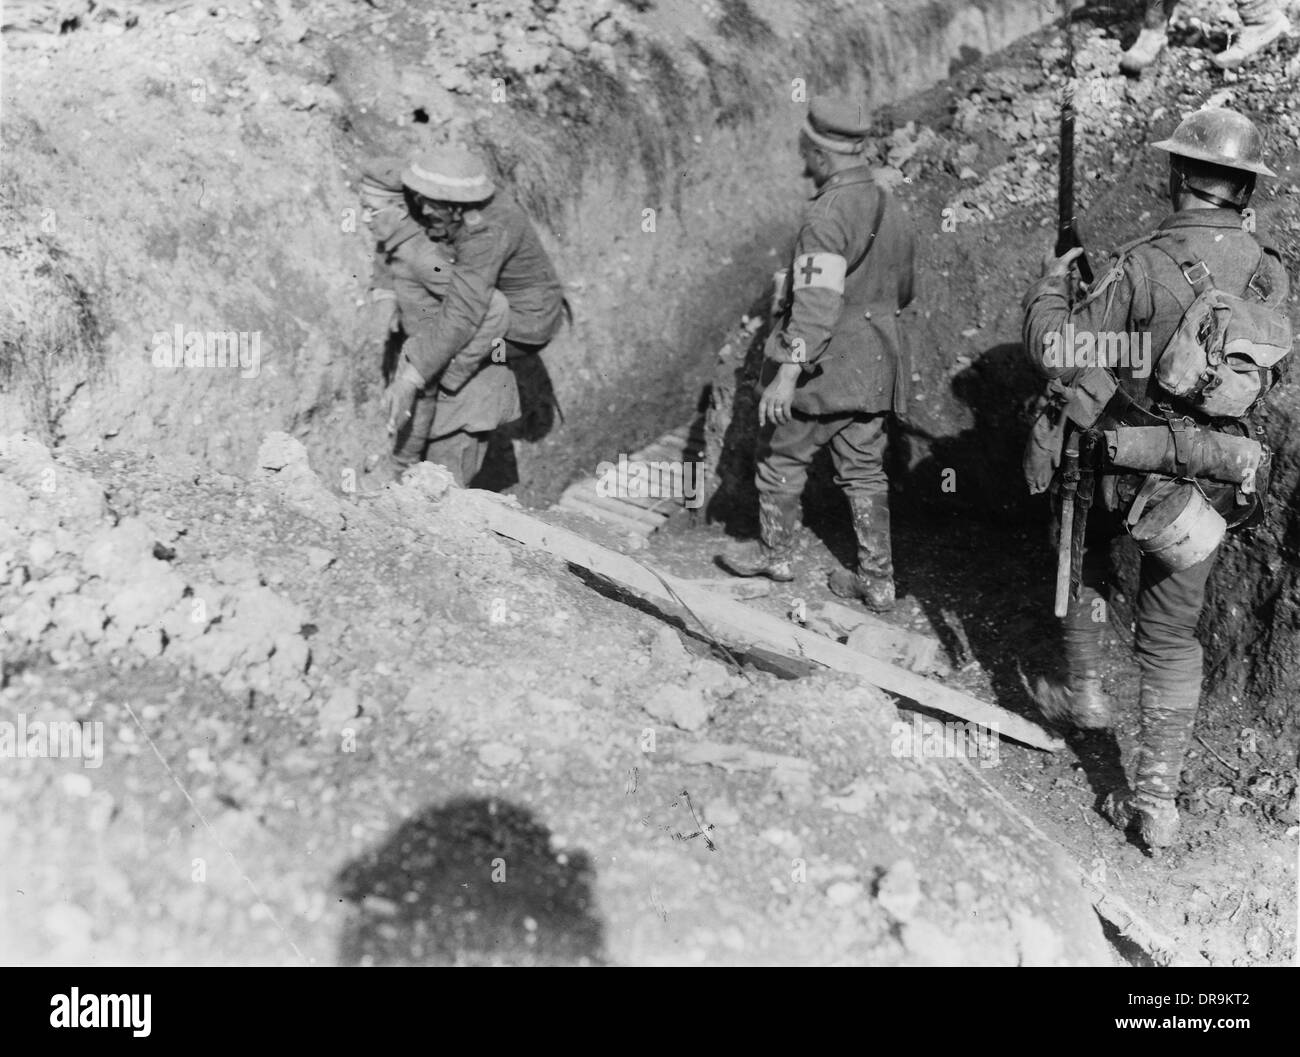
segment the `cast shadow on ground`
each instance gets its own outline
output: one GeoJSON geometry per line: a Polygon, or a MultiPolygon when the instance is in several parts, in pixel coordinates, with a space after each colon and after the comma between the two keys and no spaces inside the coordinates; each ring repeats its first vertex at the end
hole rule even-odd
{"type": "MultiPolygon", "coordinates": [[[[1003,343],[986,349],[952,379],[953,394],[970,412],[971,425],[954,434],[935,436],[911,422],[892,425],[888,458],[891,487],[893,555],[900,593],[913,596],[957,669],[976,661],[991,681],[993,702],[1038,723],[1047,723],[1027,689],[1040,677],[1063,678],[1059,627],[1052,614],[1055,556],[1049,536],[1050,508],[1045,497],[1029,497],[1021,474],[1021,454],[1029,422],[1024,410],[1041,383],[1026,369],[1020,344],[1003,343]],[[946,491],[942,482],[946,471],[954,473],[958,488],[946,491]]],[[[820,539],[838,563],[852,568],[857,556],[847,503],[834,482],[828,452],[822,451],[814,461],[802,507],[803,526],[820,539]]],[[[709,514],[736,536],[755,534],[757,494],[752,491],[752,457],[742,466],[754,430],[733,423],[726,436],[732,467],[724,478],[729,487],[709,514]]],[[[1098,798],[1124,781],[1119,748],[1111,733],[1067,735],[1098,798]]],[[[742,383],[742,369],[737,371],[737,393],[742,383]]]]}
{"type": "Polygon", "coordinates": [[[603,965],[603,925],[594,913],[594,870],[587,854],[580,850],[552,850],[550,831],[525,808],[501,799],[459,798],[409,817],[379,846],[344,866],[336,880],[339,897],[349,904],[349,915],[339,943],[340,965],[603,965]]]}
{"type": "Polygon", "coordinates": [[[972,426],[946,438],[906,432],[899,449],[923,440],[925,454],[914,460],[906,449],[897,452],[902,471],[903,502],[899,504],[903,532],[919,543],[924,526],[937,523],[945,530],[934,544],[947,551],[947,559],[935,564],[921,546],[900,547],[899,579],[915,582],[915,597],[958,665],[974,659],[989,676],[997,705],[1059,731],[1074,751],[1097,799],[1125,782],[1119,745],[1111,731],[1076,732],[1057,726],[1042,714],[1029,690],[1040,677],[1060,681],[1065,677],[1060,626],[1053,613],[1056,559],[1048,497],[1030,497],[1023,480],[1021,458],[1030,422],[1027,409],[1042,384],[1027,368],[1020,343],[1004,343],[988,348],[951,379],[952,393],[971,413],[972,426]],[[947,470],[955,470],[957,481],[974,483],[945,494],[941,484],[947,470]]]}

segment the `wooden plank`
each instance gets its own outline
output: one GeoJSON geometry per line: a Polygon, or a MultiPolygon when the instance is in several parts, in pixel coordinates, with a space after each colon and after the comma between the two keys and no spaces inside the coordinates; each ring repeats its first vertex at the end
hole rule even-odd
{"type": "Polygon", "coordinates": [[[952,670],[943,653],[941,643],[933,637],[893,624],[863,610],[855,609],[833,602],[825,602],[813,611],[817,617],[849,635],[848,646],[907,667],[922,674],[946,674],[952,670]]]}
{"type": "Polygon", "coordinates": [[[571,488],[564,493],[563,499],[608,512],[627,519],[644,523],[651,532],[663,522],[664,517],[626,503],[619,499],[601,496],[583,487],[571,488]]]}
{"type": "Polygon", "coordinates": [[[772,593],[773,581],[761,577],[743,578],[726,578],[687,579],[688,584],[723,593],[732,598],[746,598],[765,597],[772,593]]]}
{"type": "Polygon", "coordinates": [[[487,493],[468,491],[460,494],[465,502],[474,506],[493,531],[531,547],[538,548],[585,568],[655,602],[668,604],[675,610],[683,603],[713,634],[743,649],[751,645],[761,645],[786,655],[858,675],[879,688],[977,724],[997,728],[1002,735],[1032,746],[1056,752],[1065,744],[1029,720],[907,670],[850,649],[822,635],[711,592],[598,545],[573,532],[546,523],[509,504],[506,499],[487,493]]]}
{"type": "Polygon", "coordinates": [[[619,500],[643,509],[652,510],[661,513],[666,517],[670,512],[672,507],[683,505],[683,498],[671,496],[664,497],[644,496],[622,496],[619,500]]]}
{"type": "Polygon", "coordinates": [[[648,536],[653,530],[642,522],[622,517],[621,515],[574,501],[563,501],[558,508],[567,512],[583,516],[598,521],[617,533],[630,533],[643,537],[648,536]]]}
{"type": "MultiPolygon", "coordinates": [[[[674,432],[665,435],[628,457],[630,463],[682,463],[696,460],[687,456],[684,439],[674,432]]],[[[619,501],[669,516],[676,507],[684,506],[684,496],[640,496],[626,495],[617,497],[619,501]]],[[[576,485],[570,488],[587,486],[587,482],[582,482],[580,486],[576,485]]],[[[595,488],[594,477],[589,487],[595,488]]]]}
{"type": "Polygon", "coordinates": [[[631,532],[641,536],[647,536],[653,529],[642,521],[623,516],[619,513],[606,510],[590,505],[572,497],[564,497],[558,505],[561,509],[586,516],[601,522],[618,531],[631,532]]]}

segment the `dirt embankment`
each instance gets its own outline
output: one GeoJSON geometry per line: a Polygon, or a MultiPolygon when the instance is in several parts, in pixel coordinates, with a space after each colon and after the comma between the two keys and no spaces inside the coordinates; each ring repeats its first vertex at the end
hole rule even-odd
{"type": "MultiPolygon", "coordinates": [[[[942,758],[880,693],[842,676],[787,682],[751,669],[741,675],[693,637],[576,580],[563,565],[499,541],[482,524],[483,494],[457,491],[440,468],[425,466],[405,483],[350,502],[329,490],[292,437],[266,437],[248,481],[165,458],[96,454],[60,459],[22,435],[0,441],[0,732],[1,919],[6,930],[5,958],[27,963],[468,963],[1107,964],[1101,928],[1062,854],[989,799],[960,761],[942,758]],[[50,760],[53,732],[86,729],[77,753],[50,760]]],[[[995,737],[972,767],[998,763],[995,737]]]]}
{"type": "Polygon", "coordinates": [[[54,440],[94,446],[187,452],[225,469],[245,466],[265,429],[284,429],[303,441],[336,486],[378,445],[379,347],[357,316],[370,265],[355,187],[359,168],[379,154],[405,155],[450,135],[481,145],[546,230],[577,318],[527,377],[534,413],[517,448],[520,475],[536,495],[551,494],[572,475],[658,431],[664,410],[693,404],[718,337],[771,270],[770,252],[787,239],[802,193],[792,143],[805,92],[853,87],[880,103],[933,83],[957,64],[1002,46],[1040,23],[1042,5],[1017,0],[988,3],[816,3],[571,0],[372,4],[339,0],[233,0],[227,3],[111,4],[82,1],[6,7],[5,282],[52,276],[6,326],[4,417],[54,440]],[[233,338],[237,362],[216,370],[164,365],[178,331],[233,338]]]}

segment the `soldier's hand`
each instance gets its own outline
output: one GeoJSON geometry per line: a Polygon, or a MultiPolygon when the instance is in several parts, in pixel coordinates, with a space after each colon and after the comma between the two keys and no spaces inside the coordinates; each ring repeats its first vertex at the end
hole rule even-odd
{"type": "Polygon", "coordinates": [[[403,358],[399,368],[389,388],[387,396],[387,434],[396,435],[412,416],[415,402],[418,395],[424,387],[424,380],[409,361],[403,358]]]}
{"type": "Polygon", "coordinates": [[[797,373],[793,374],[784,370],[779,370],[777,376],[764,390],[760,399],[758,411],[760,428],[770,422],[777,425],[790,421],[792,405],[795,394],[797,373]]]}
{"type": "Polygon", "coordinates": [[[1075,246],[1059,257],[1050,251],[1044,258],[1042,264],[1042,277],[1068,278],[1072,264],[1084,251],[1082,247],[1075,246]]]}

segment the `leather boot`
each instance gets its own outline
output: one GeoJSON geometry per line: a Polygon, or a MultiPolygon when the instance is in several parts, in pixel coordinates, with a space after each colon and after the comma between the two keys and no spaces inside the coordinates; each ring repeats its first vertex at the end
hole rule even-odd
{"type": "Polygon", "coordinates": [[[889,499],[887,492],[866,494],[852,492],[848,496],[858,548],[858,568],[856,572],[842,569],[832,573],[828,585],[831,592],[842,598],[860,600],[874,612],[887,612],[893,608],[896,600],[891,549],[889,499]]]}
{"type": "Polygon", "coordinates": [[[1134,790],[1110,794],[1103,809],[1118,827],[1125,830],[1139,825],[1142,838],[1153,849],[1166,847],[1176,842],[1181,820],[1174,800],[1178,792],[1184,755],[1193,733],[1198,695],[1195,690],[1171,691],[1143,684],[1141,704],[1142,714],[1141,744],[1138,752],[1134,790]]]}
{"type": "Polygon", "coordinates": [[[1145,843],[1152,849],[1161,849],[1175,843],[1180,827],[1180,818],[1174,802],[1145,797],[1136,792],[1125,790],[1116,790],[1107,795],[1102,807],[1103,814],[1121,831],[1128,832],[1136,828],[1145,843]]]}
{"type": "Polygon", "coordinates": [[[1289,33],[1291,27],[1286,14],[1274,7],[1271,12],[1255,16],[1259,21],[1252,21],[1249,13],[1243,12],[1244,25],[1232,44],[1225,51],[1211,56],[1211,61],[1218,67],[1225,70],[1236,69],[1281,37],[1289,33]]]}
{"type": "Polygon", "coordinates": [[[1168,23],[1164,21],[1157,26],[1144,27],[1131,47],[1123,53],[1120,62],[1121,71],[1130,75],[1138,75],[1155,62],[1160,53],[1166,47],[1168,23]]]}
{"type": "Polygon", "coordinates": [[[797,536],[799,497],[761,495],[759,501],[760,539],[728,546],[719,557],[724,567],[734,574],[741,577],[765,576],[780,583],[794,580],[792,564],[794,546],[797,536]]]}
{"type": "Polygon", "coordinates": [[[1113,726],[1115,709],[1113,698],[1102,689],[1101,677],[1102,637],[1105,622],[1094,619],[1103,610],[1096,605],[1102,598],[1096,590],[1084,585],[1062,623],[1066,676],[1064,685],[1040,678],[1035,688],[1035,698],[1044,715],[1052,721],[1085,730],[1107,729],[1113,726]]]}

